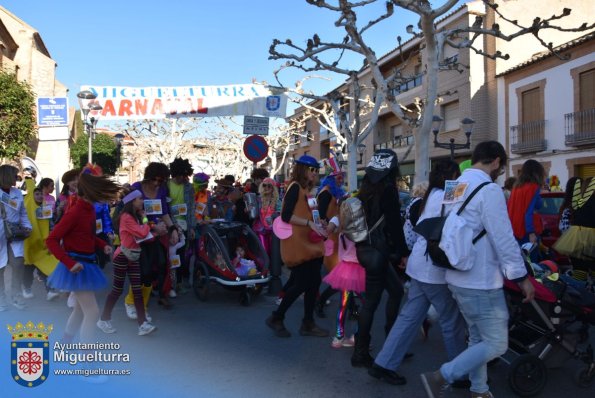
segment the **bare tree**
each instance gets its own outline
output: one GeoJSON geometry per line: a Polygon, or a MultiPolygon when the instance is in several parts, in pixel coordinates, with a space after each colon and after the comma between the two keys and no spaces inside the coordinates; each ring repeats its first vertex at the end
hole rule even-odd
{"type": "MultiPolygon", "coordinates": [[[[496,22],[487,27],[486,18],[478,15],[472,25],[454,28],[438,27],[437,20],[454,8],[458,0],[445,0],[435,7],[427,0],[387,0],[384,12],[376,18],[358,26],[357,12],[378,0],[363,0],[357,1],[339,0],[333,3],[323,0],[305,0],[311,5],[333,11],[339,14],[334,26],[344,29],[346,34],[342,42],[325,42],[315,33],[304,48],[296,45],[290,40],[282,42],[275,39],[270,49],[271,59],[289,59],[287,66],[298,67],[305,72],[324,70],[348,75],[354,90],[353,96],[355,103],[359,104],[357,75],[356,71],[336,66],[344,52],[352,52],[362,55],[373,76],[374,88],[373,95],[375,108],[386,102],[395,116],[411,127],[415,135],[415,178],[421,181],[428,177],[430,135],[435,105],[439,99],[438,84],[438,73],[443,70],[461,70],[466,67],[455,60],[444,62],[443,54],[446,46],[459,49],[466,48],[475,53],[493,59],[507,59],[508,55],[496,50],[490,52],[477,45],[487,37],[510,41],[521,36],[531,35],[547,50],[554,51],[554,45],[542,38],[541,32],[551,30],[562,32],[576,32],[593,30],[595,24],[585,23],[575,28],[566,28],[559,25],[560,20],[571,14],[569,7],[547,18],[537,17],[526,27],[517,21],[501,14],[494,0],[483,0],[488,14],[495,15],[499,21],[506,21],[508,33],[504,33],[496,22]],[[421,42],[425,55],[425,95],[417,103],[416,109],[412,109],[395,98],[393,89],[412,78],[405,73],[406,59],[389,73],[382,71],[377,57],[370,44],[365,41],[364,34],[379,23],[393,17],[395,7],[411,12],[420,17],[416,28],[410,24],[405,30],[421,42]],[[339,58],[332,62],[320,61],[320,54],[339,50],[339,58]],[[294,50],[297,54],[281,53],[276,50],[282,44],[294,50]],[[312,61],[315,66],[303,67],[300,63],[306,60],[312,61]]],[[[361,141],[352,139],[342,123],[342,132],[347,139],[350,152],[350,165],[352,161],[351,153],[361,141]]],[[[353,108],[354,120],[358,115],[358,110],[353,108]]],[[[320,95],[319,100],[331,99],[320,95]]],[[[375,124],[373,114],[370,123],[375,124]]],[[[399,47],[402,41],[398,37],[399,47]]]]}
{"type": "Polygon", "coordinates": [[[195,118],[181,119],[172,119],[146,120],[131,120],[126,122],[124,126],[120,126],[116,129],[121,131],[134,142],[129,147],[129,156],[133,158],[147,158],[151,161],[161,162],[167,164],[171,163],[176,157],[187,157],[193,152],[194,148],[193,140],[189,139],[189,135],[198,129],[200,119],[195,118]]]}
{"type": "Polygon", "coordinates": [[[357,168],[356,159],[357,149],[374,128],[378,119],[378,112],[382,103],[382,92],[373,87],[362,86],[358,70],[340,66],[345,51],[362,52],[346,43],[337,43],[323,42],[318,35],[314,34],[312,38],[307,40],[306,47],[295,44],[289,39],[282,41],[274,39],[269,51],[269,59],[284,59],[288,61],[275,72],[276,81],[289,92],[291,100],[299,104],[307,110],[305,114],[307,118],[313,115],[318,119],[320,124],[337,137],[337,142],[345,148],[347,153],[347,179],[350,190],[357,186],[357,168]],[[293,88],[286,87],[281,81],[279,75],[285,68],[296,68],[307,73],[314,73],[318,71],[330,71],[345,76],[347,80],[337,89],[322,95],[305,90],[304,81],[315,76],[311,75],[297,82],[293,88]],[[366,88],[373,93],[366,97],[363,92],[366,88]],[[322,57],[330,58],[328,61],[322,57]]]}

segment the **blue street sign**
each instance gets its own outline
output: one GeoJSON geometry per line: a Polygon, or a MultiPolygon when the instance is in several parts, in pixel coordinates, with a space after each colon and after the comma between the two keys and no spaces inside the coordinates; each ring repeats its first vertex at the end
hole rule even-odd
{"type": "Polygon", "coordinates": [[[68,103],[66,97],[40,97],[38,100],[38,127],[59,126],[68,126],[68,103]]]}

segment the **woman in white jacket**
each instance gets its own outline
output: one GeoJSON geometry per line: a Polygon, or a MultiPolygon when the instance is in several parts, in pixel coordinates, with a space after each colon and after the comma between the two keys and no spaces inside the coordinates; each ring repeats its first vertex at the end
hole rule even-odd
{"type": "MultiPolygon", "coordinates": [[[[8,265],[12,267],[11,304],[18,309],[24,309],[25,307],[21,291],[22,278],[24,269],[24,240],[16,240],[8,242],[4,225],[4,220],[0,221],[0,312],[6,310],[8,305],[6,296],[4,278],[4,272],[8,265]]],[[[10,223],[19,224],[26,228],[31,229],[32,227],[25,208],[21,191],[13,186],[16,185],[18,169],[10,165],[2,165],[0,168],[0,217],[4,219],[10,223]]]]}
{"type": "MultiPolygon", "coordinates": [[[[377,356],[369,373],[373,377],[381,379],[391,384],[406,384],[406,378],[396,373],[396,369],[400,366],[413,340],[417,335],[431,305],[435,307],[439,315],[439,319],[448,358],[452,359],[466,348],[466,326],[464,320],[452,295],[447,286],[445,279],[445,269],[433,265],[431,260],[426,253],[426,241],[422,236],[418,235],[407,263],[406,272],[411,279],[406,301],[380,352],[377,356]]],[[[440,216],[441,212],[445,181],[456,179],[460,174],[458,163],[450,160],[435,162],[429,177],[429,184],[420,208],[421,214],[417,223],[427,218],[440,216]]],[[[468,383],[462,383],[466,388],[468,383]]]]}

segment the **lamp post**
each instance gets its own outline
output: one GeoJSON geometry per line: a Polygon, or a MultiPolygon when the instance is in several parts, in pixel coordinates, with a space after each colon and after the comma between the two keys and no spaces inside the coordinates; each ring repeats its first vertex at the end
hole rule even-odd
{"type": "Polygon", "coordinates": [[[359,144],[357,147],[357,151],[359,155],[359,160],[355,163],[360,164],[362,164],[363,160],[363,154],[364,154],[366,149],[366,145],[364,144],[359,144]]]}
{"type": "Polygon", "coordinates": [[[98,118],[94,116],[88,117],[90,112],[93,111],[94,113],[103,109],[102,106],[97,103],[93,102],[97,97],[94,93],[88,90],[85,90],[77,93],[78,100],[83,116],[84,129],[88,136],[88,163],[92,164],[92,142],[98,118]]]}
{"type": "Polygon", "coordinates": [[[121,149],[123,140],[125,136],[120,133],[116,133],[118,134],[115,134],[114,138],[116,145],[116,164],[117,168],[119,168],[121,164],[121,149]]]}
{"type": "MultiPolygon", "coordinates": [[[[335,153],[336,154],[338,163],[341,165],[347,164],[348,162],[345,158],[343,152],[343,145],[339,144],[340,143],[335,143],[333,146],[335,153]]],[[[366,145],[364,144],[358,144],[357,149],[357,153],[359,154],[359,158],[356,162],[356,164],[362,164],[363,160],[363,153],[364,155],[366,149],[366,145]]]]}
{"type": "Polygon", "coordinates": [[[466,143],[455,143],[455,138],[450,138],[449,143],[443,143],[439,142],[437,138],[440,128],[441,124],[443,120],[440,116],[434,115],[432,121],[432,129],[434,136],[434,147],[437,148],[450,149],[450,156],[451,160],[454,160],[454,154],[455,150],[462,149],[468,149],[471,147],[470,138],[475,121],[470,118],[464,118],[461,122],[461,128],[465,133],[467,139],[466,143]]]}

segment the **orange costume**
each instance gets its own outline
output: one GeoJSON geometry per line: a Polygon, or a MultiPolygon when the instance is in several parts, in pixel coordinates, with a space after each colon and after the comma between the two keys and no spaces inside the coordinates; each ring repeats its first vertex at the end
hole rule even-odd
{"type": "MultiPolygon", "coordinates": [[[[280,240],[281,248],[281,256],[284,264],[289,267],[295,266],[316,258],[323,257],[324,253],[323,242],[312,242],[309,237],[311,230],[310,226],[296,225],[292,225],[292,233],[290,238],[280,240]]],[[[308,219],[312,224],[313,220],[312,213],[307,203],[308,191],[300,186],[297,182],[292,182],[288,188],[289,189],[293,184],[297,184],[299,188],[299,192],[298,199],[294,208],[293,215],[301,218],[308,219]]]]}

